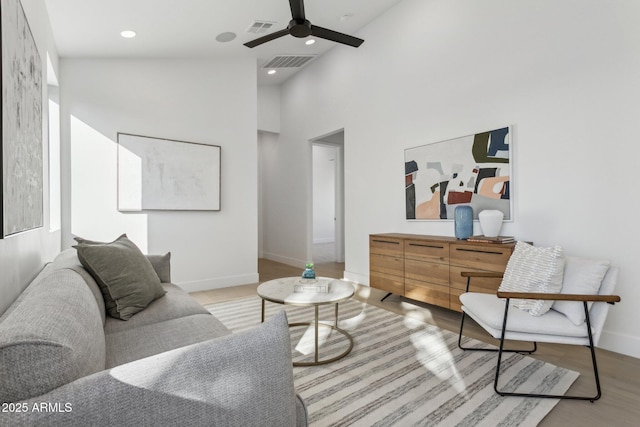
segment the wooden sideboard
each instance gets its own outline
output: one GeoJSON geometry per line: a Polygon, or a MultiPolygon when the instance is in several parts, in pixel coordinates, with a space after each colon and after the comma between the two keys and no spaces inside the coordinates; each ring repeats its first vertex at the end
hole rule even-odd
{"type": "MultiPolygon", "coordinates": [[[[477,271],[504,272],[507,262],[516,244],[475,243],[450,237],[393,233],[370,235],[370,286],[391,293],[458,311],[461,311],[459,297],[466,289],[466,279],[459,274],[463,271],[477,271]]],[[[500,284],[500,279],[477,278],[472,281],[473,291],[478,292],[495,293],[500,284]]]]}

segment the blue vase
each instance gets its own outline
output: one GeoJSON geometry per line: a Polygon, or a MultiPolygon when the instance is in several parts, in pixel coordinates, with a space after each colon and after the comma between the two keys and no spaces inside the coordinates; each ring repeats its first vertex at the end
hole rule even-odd
{"type": "Polygon", "coordinates": [[[464,205],[466,206],[457,206],[454,211],[455,237],[458,239],[467,239],[473,235],[473,207],[464,205]]]}

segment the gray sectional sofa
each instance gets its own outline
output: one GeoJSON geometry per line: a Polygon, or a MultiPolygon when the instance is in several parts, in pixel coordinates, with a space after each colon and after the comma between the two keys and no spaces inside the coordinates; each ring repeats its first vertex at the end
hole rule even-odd
{"type": "Polygon", "coordinates": [[[147,256],[167,293],[125,322],[106,315],[103,296],[93,277],[82,267],[74,248],[63,252],[40,273],[0,318],[0,425],[52,425],[59,426],[120,425],[307,426],[306,407],[294,390],[288,326],[284,312],[248,332],[233,334],[218,320],[186,293],[171,283],[169,256],[147,256]]]}

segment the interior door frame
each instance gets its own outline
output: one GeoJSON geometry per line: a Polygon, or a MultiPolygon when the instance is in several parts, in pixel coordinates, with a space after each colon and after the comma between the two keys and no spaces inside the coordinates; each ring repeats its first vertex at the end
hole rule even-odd
{"type": "Polygon", "coordinates": [[[344,129],[339,129],[309,140],[309,180],[310,184],[309,197],[308,245],[307,251],[310,256],[309,259],[313,259],[313,228],[314,224],[313,219],[313,145],[326,146],[336,148],[335,186],[334,190],[335,200],[335,224],[334,233],[335,237],[334,242],[335,246],[334,251],[336,262],[345,262],[345,226],[344,203],[344,129]],[[342,142],[334,141],[335,137],[342,134],[342,142]]]}

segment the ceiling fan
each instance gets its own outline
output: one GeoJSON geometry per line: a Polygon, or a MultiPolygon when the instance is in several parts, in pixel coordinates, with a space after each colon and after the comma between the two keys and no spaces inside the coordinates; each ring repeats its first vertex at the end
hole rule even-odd
{"type": "Polygon", "coordinates": [[[291,35],[298,38],[304,38],[308,36],[313,36],[324,39],[355,47],[359,47],[365,40],[358,38],[318,26],[312,25],[310,21],[306,19],[304,9],[304,0],[289,0],[292,18],[286,29],[274,32],[243,44],[250,48],[252,48],[275,39],[282,37],[286,35],[291,35]]]}

